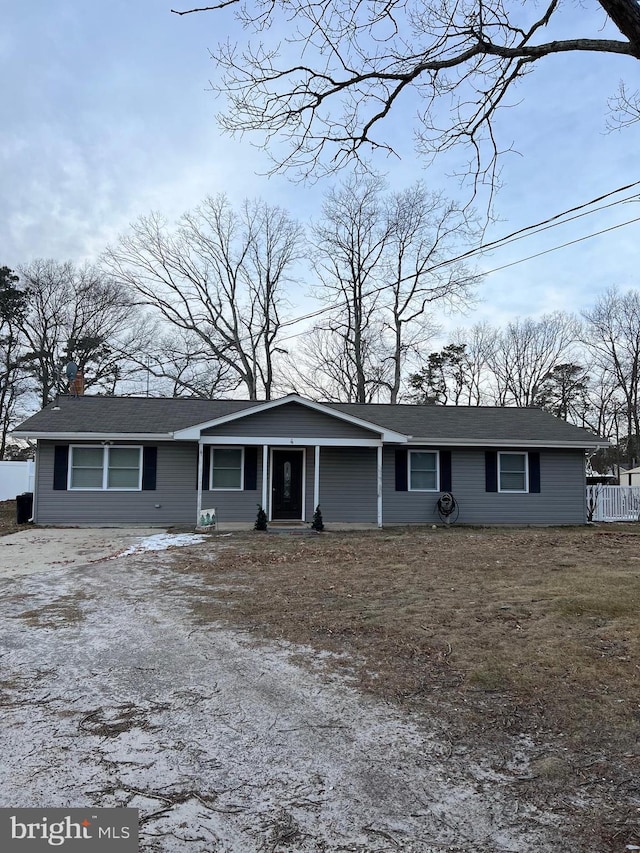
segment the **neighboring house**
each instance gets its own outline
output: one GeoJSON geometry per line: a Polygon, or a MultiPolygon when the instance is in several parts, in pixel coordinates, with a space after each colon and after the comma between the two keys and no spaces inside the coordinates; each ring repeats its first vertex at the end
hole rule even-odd
{"type": "Polygon", "coordinates": [[[636,467],[628,469],[618,466],[618,481],[620,486],[640,486],[640,467],[636,467]]]}
{"type": "Polygon", "coordinates": [[[260,504],[271,521],[310,521],[319,503],[325,523],[405,524],[438,522],[437,501],[445,492],[454,494],[461,524],[585,524],[585,452],[608,442],[537,409],[320,403],[291,395],[271,402],[161,398],[63,397],[23,423],[13,435],[37,440],[34,522],[57,524],[99,523],[196,524],[203,508],[216,508],[219,522],[253,523],[260,504]]]}

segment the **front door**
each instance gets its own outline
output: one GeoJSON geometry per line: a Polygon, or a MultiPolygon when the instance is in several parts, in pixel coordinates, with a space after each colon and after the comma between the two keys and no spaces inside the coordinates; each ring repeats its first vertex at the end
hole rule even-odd
{"type": "Polygon", "coordinates": [[[304,454],[303,450],[274,450],[272,452],[272,520],[301,520],[303,504],[303,462],[304,454]]]}

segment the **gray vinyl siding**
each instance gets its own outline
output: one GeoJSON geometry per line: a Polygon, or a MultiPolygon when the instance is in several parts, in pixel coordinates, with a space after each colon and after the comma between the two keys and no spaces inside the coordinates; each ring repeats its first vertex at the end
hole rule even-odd
{"type": "MultiPolygon", "coordinates": [[[[193,444],[134,442],[117,442],[117,446],[129,444],[140,446],[150,445],[158,447],[156,482],[156,489],[145,491],[99,491],[53,490],[54,446],[62,442],[39,441],[38,450],[38,495],[35,522],[57,524],[143,523],[155,525],[167,525],[179,523],[195,524],[197,504],[196,482],[197,472],[197,446],[193,444]]],[[[76,446],[84,442],[72,442],[76,446]]]]}
{"type": "Polygon", "coordinates": [[[372,431],[303,406],[297,403],[290,403],[225,423],[203,431],[203,435],[210,436],[221,435],[228,436],[305,438],[310,437],[361,439],[372,439],[379,438],[379,434],[372,431]]]}
{"type": "Polygon", "coordinates": [[[256,490],[202,490],[202,509],[215,508],[219,523],[234,522],[256,522],[258,506],[262,501],[262,454],[258,451],[256,490]]]}
{"type": "MultiPolygon", "coordinates": [[[[54,441],[39,441],[36,476],[35,522],[45,524],[84,524],[140,523],[156,525],[195,524],[197,500],[197,444],[142,442],[158,447],[156,489],[147,491],[57,491],[53,489],[54,441]]],[[[581,450],[540,450],[541,493],[537,494],[506,494],[485,492],[485,455],[483,449],[454,449],[452,453],[452,492],[460,508],[458,524],[582,524],[586,522],[584,456],[581,450]]],[[[376,477],[376,448],[324,447],[320,451],[321,464],[319,501],[325,522],[375,523],[377,519],[376,477]]],[[[440,523],[436,508],[439,492],[396,492],[395,487],[395,447],[385,447],[383,454],[383,524],[440,523]]],[[[202,508],[215,507],[221,522],[254,523],[262,495],[262,456],[259,452],[256,489],[248,491],[203,491],[202,508]]],[[[305,479],[305,520],[311,521],[314,510],[314,448],[306,448],[305,479]]]]}
{"type": "MultiPolygon", "coordinates": [[[[452,492],[459,506],[458,524],[498,524],[519,525],[542,524],[586,524],[584,452],[580,451],[540,450],[540,471],[541,493],[516,494],[485,492],[485,455],[482,449],[453,449],[452,451],[452,492]]],[[[387,447],[383,452],[383,512],[385,524],[416,523],[440,523],[436,506],[440,493],[426,492],[395,492],[395,448],[387,447]]]]}
{"type": "MultiPolygon", "coordinates": [[[[99,491],[53,490],[54,447],[57,442],[40,441],[38,453],[36,522],[56,524],[143,523],[156,525],[195,524],[197,519],[197,444],[142,442],[158,448],[156,482],[156,489],[145,491],[99,491]]],[[[247,491],[202,491],[202,507],[206,508],[216,507],[220,521],[253,521],[257,514],[257,504],[261,501],[262,473],[259,459],[256,489],[247,491]]],[[[135,442],[117,442],[123,445],[135,442]]]]}
{"type": "Polygon", "coordinates": [[[320,480],[319,501],[324,522],[377,523],[377,448],[357,448],[321,447],[320,480]]]}
{"type": "Polygon", "coordinates": [[[219,523],[234,522],[255,522],[258,510],[258,505],[262,502],[261,487],[261,473],[259,465],[256,490],[232,490],[202,491],[202,507],[206,509],[215,508],[219,523]]]}

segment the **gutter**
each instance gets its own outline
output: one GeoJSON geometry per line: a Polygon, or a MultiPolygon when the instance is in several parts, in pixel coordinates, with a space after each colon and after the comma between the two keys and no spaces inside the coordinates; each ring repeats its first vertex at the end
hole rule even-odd
{"type": "Polygon", "coordinates": [[[482,448],[487,447],[503,448],[507,447],[516,448],[529,448],[534,447],[550,449],[595,449],[606,448],[610,446],[610,442],[605,439],[581,442],[557,441],[546,441],[527,439],[514,440],[480,439],[439,438],[435,439],[427,437],[423,438],[411,437],[409,445],[460,447],[482,448]]]}
{"type": "Polygon", "coordinates": [[[53,440],[121,440],[144,441],[156,441],[173,440],[173,433],[125,433],[103,432],[47,432],[25,431],[16,430],[11,433],[12,436],[18,438],[44,440],[48,439],[53,440]]]}

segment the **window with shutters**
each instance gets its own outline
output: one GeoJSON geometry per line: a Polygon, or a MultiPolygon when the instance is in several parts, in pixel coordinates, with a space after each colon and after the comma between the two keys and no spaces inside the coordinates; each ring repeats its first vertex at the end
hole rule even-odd
{"type": "Polygon", "coordinates": [[[528,460],[528,454],[523,452],[498,452],[498,491],[502,492],[525,493],[529,491],[528,460]]]}
{"type": "Polygon", "coordinates": [[[211,447],[211,462],[210,485],[211,490],[242,490],[244,474],[244,448],[216,447],[211,447]]]}
{"type": "Polygon", "coordinates": [[[408,487],[409,491],[439,491],[439,455],[437,451],[417,451],[411,450],[408,454],[408,487]]]}
{"type": "Polygon", "coordinates": [[[142,447],[134,446],[116,446],[104,445],[95,446],[84,445],[80,446],[70,446],[69,455],[68,488],[74,490],[142,490],[142,447]]]}

